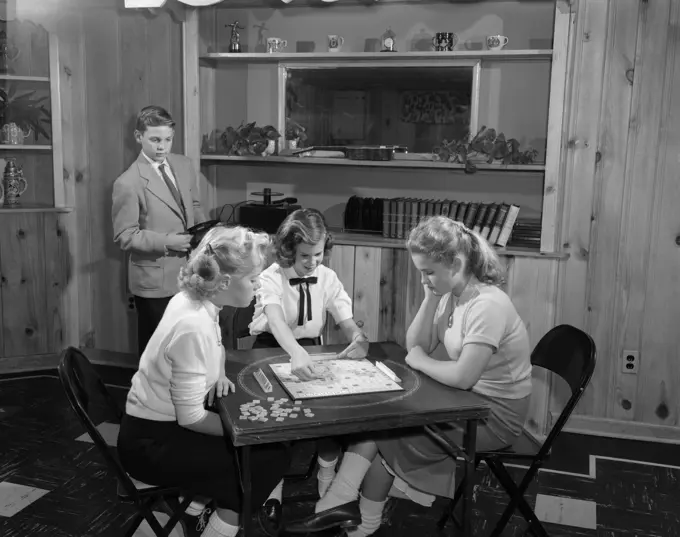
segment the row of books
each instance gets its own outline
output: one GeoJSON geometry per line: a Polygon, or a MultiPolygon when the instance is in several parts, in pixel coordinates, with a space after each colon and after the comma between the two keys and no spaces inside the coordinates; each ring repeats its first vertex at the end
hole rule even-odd
{"type": "Polygon", "coordinates": [[[421,218],[438,215],[447,216],[461,223],[478,233],[487,240],[490,244],[501,247],[506,247],[516,222],[520,208],[518,205],[505,203],[453,201],[447,200],[429,200],[409,198],[395,198],[383,200],[382,236],[388,238],[406,238],[410,230],[417,225],[421,218]]]}

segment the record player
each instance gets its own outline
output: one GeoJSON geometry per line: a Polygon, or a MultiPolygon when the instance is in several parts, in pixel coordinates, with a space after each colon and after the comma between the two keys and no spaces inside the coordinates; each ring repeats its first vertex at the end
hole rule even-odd
{"type": "Polygon", "coordinates": [[[297,198],[288,197],[278,200],[272,200],[273,197],[283,196],[283,193],[272,192],[270,188],[264,188],[262,192],[252,192],[250,195],[261,196],[263,201],[251,201],[239,207],[239,211],[238,220],[240,225],[256,230],[263,231],[272,234],[276,233],[280,225],[288,215],[296,210],[302,207],[296,204],[297,198]]]}

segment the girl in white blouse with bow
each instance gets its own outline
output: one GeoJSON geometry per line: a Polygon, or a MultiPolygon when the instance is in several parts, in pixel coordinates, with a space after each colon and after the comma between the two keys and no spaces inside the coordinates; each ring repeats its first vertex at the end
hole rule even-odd
{"type": "MultiPolygon", "coordinates": [[[[119,434],[118,451],[122,464],[134,478],[152,485],[182,487],[204,498],[204,502],[193,501],[182,521],[187,537],[235,537],[238,533],[241,496],[237,456],[234,447],[224,433],[219,414],[207,410],[205,403],[234,391],[234,385],[225,375],[225,351],[222,345],[218,315],[222,306],[247,307],[259,285],[259,275],[267,255],[269,236],[240,227],[215,227],[207,233],[180,272],[179,281],[180,292],[171,299],[159,324],[142,354],[138,370],[133,377],[119,434]],[[217,509],[207,521],[205,503],[211,498],[217,509]]],[[[279,484],[288,466],[288,452],[281,444],[268,444],[254,449],[251,456],[252,496],[255,506],[264,501],[273,490],[280,496],[279,484]]]]}
{"type": "MultiPolygon", "coordinates": [[[[350,343],[337,357],[362,358],[368,354],[368,339],[353,319],[351,300],[335,272],[323,264],[323,259],[332,250],[332,237],[328,231],[322,214],[316,209],[299,209],[290,214],[279,227],[275,240],[276,262],[262,272],[253,319],[250,325],[250,333],[257,336],[254,348],[281,347],[291,358],[291,370],[302,380],[311,380],[317,377],[312,360],[304,346],[321,345],[320,337],[329,312],[350,343]]],[[[319,495],[323,496],[335,473],[335,467],[339,453],[339,445],[331,439],[325,439],[317,442],[319,470],[319,495]]]]}

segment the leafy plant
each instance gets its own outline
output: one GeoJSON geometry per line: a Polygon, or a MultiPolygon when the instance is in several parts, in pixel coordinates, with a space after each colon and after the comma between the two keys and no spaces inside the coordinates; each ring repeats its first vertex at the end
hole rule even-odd
{"type": "Polygon", "coordinates": [[[229,126],[223,131],[216,129],[208,136],[204,136],[202,147],[202,153],[214,153],[239,156],[262,155],[271,140],[277,140],[281,136],[275,127],[268,125],[262,127],[256,126],[256,122],[242,123],[236,128],[229,126]]]}
{"type": "Polygon", "coordinates": [[[504,165],[511,164],[532,164],[538,156],[538,151],[532,148],[522,151],[520,149],[520,143],[515,138],[507,139],[503,133],[496,133],[495,129],[482,126],[476,135],[468,142],[452,140],[452,141],[443,140],[442,145],[434,149],[434,152],[442,162],[456,162],[464,164],[466,173],[474,173],[477,169],[475,164],[486,163],[491,164],[495,160],[501,160],[504,165]]]}
{"type": "Polygon", "coordinates": [[[17,87],[13,84],[9,84],[4,88],[0,88],[0,124],[16,123],[26,134],[32,129],[36,142],[41,134],[49,140],[50,137],[47,131],[43,126],[45,124],[51,125],[51,115],[43,103],[49,96],[45,96],[38,98],[34,98],[35,90],[26,92],[20,95],[17,94],[17,87]]]}
{"type": "Polygon", "coordinates": [[[301,143],[303,143],[307,140],[306,129],[298,123],[293,120],[289,118],[286,118],[286,126],[285,135],[287,140],[297,140],[301,143]]]}

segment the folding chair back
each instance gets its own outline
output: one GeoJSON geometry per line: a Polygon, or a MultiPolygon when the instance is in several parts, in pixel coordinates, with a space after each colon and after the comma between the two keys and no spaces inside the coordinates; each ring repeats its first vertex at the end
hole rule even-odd
{"type": "Polygon", "coordinates": [[[255,309],[256,299],[255,298],[247,308],[237,308],[233,314],[232,327],[232,337],[233,349],[239,349],[239,340],[246,337],[250,336],[249,325],[252,321],[255,309]]]}
{"type": "Polygon", "coordinates": [[[73,347],[69,347],[63,351],[58,369],[60,379],[70,404],[86,430],[93,442],[105,459],[108,466],[115,474],[128,495],[137,498],[137,489],[117,458],[111,451],[95,424],[109,418],[115,423],[120,423],[123,413],[90,362],[81,351],[73,347]]]}
{"type": "Polygon", "coordinates": [[[533,350],[531,358],[532,365],[541,367],[559,376],[567,383],[571,390],[571,395],[569,399],[555,423],[537,455],[537,459],[542,459],[549,451],[578,403],[590,381],[596,364],[596,349],[594,341],[588,334],[570,325],[558,325],[545,334],[533,350]]]}
{"type": "Polygon", "coordinates": [[[138,510],[137,514],[130,520],[125,537],[131,537],[144,519],[147,521],[155,535],[159,537],[167,536],[175,525],[181,521],[182,514],[193,498],[193,494],[185,494],[181,504],[177,500],[181,491],[175,487],[157,487],[140,483],[138,488],[107,444],[95,424],[107,420],[119,423],[124,413],[112,396],[88,359],[81,351],[73,347],[69,347],[63,351],[58,369],[60,379],[70,404],[109,467],[118,479],[119,486],[124,489],[118,493],[121,500],[134,502],[138,510]],[[171,516],[163,528],[152,513],[152,509],[158,502],[162,502],[164,510],[171,516]],[[173,510],[166,501],[170,499],[176,504],[173,510]]]}

